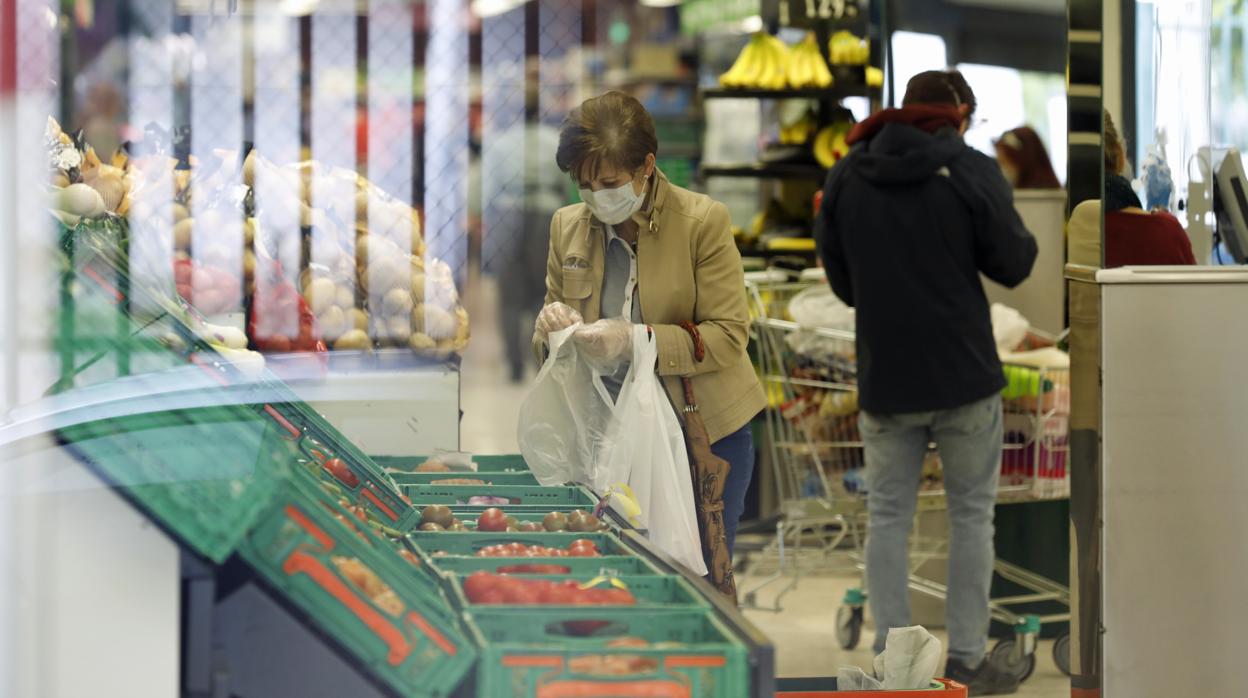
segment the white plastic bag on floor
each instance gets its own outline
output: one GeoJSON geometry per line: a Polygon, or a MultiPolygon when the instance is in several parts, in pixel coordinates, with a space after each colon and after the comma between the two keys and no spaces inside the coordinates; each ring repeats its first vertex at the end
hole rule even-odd
{"type": "Polygon", "coordinates": [[[612,401],[599,372],[579,358],[570,337],[575,327],[550,335],[550,353],[537,378],[534,389],[521,408],[518,438],[521,452],[537,479],[544,485],[575,481],[585,483],[600,495],[617,486],[627,484],[640,511],[635,516],[652,544],[697,574],[706,574],[693,499],[691,475],[681,425],[656,373],[657,342],[644,325],[634,325],[632,360],[616,400],[612,401]]]}
{"type": "Polygon", "coordinates": [[[889,629],[885,651],[874,658],[874,677],[857,667],[843,667],[838,670],[837,691],[916,690],[929,688],[937,671],[943,648],[942,643],[921,626],[889,629]]]}

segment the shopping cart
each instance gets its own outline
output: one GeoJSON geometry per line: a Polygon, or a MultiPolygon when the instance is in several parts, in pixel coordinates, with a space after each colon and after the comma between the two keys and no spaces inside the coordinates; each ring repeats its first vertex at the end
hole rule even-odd
{"type": "MultiPolygon", "coordinates": [[[[771,276],[746,283],[751,301],[753,351],[770,403],[765,416],[767,457],[773,470],[780,508],[775,537],[748,561],[753,570],[774,568],[773,573],[744,590],[743,607],[781,611],[783,596],[797,586],[803,572],[852,569],[864,572],[866,517],[863,448],[858,426],[855,336],[852,329],[805,326],[787,318],[789,302],[801,291],[826,283],[821,274],[771,276]],[[768,607],[758,604],[759,591],[785,579],[786,583],[768,607]]],[[[1069,498],[1069,367],[1051,359],[1057,350],[1036,360],[1006,364],[1007,387],[1003,392],[1005,435],[998,500],[1002,502],[1023,502],[1069,498]]],[[[998,560],[994,568],[995,574],[1025,589],[1028,593],[991,599],[992,618],[1016,629],[1013,637],[1000,641],[990,654],[993,661],[1024,679],[1034,670],[1036,640],[1044,625],[1069,622],[1069,588],[1015,565],[998,560]],[[1065,612],[1039,616],[1016,612],[1017,607],[1048,601],[1065,608],[1065,612]]],[[[943,601],[947,590],[943,583],[920,573],[930,561],[947,560],[948,537],[915,534],[910,542],[910,589],[943,601]]],[[[838,642],[847,650],[858,646],[864,621],[866,597],[861,588],[849,590],[837,615],[838,642]]],[[[918,504],[919,512],[944,510],[946,506],[938,454],[932,449],[925,460],[918,504]]],[[[1060,669],[1069,674],[1069,637],[1064,633],[1054,645],[1054,657],[1060,669]]]]}

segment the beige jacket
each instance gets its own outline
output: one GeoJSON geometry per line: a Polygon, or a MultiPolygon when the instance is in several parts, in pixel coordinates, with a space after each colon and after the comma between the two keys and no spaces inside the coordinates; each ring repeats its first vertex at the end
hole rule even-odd
{"type": "MultiPolygon", "coordinates": [[[[741,259],[732,237],[728,212],[723,204],[671,184],[657,169],[650,197],[634,218],[641,225],[637,246],[638,291],[643,321],[654,329],[658,348],[658,371],[678,409],[684,408],[680,377],[689,375],[712,443],[740,429],[764,408],[767,400],[747,354],[749,318],[741,259]],[[688,319],[697,324],[707,352],[701,364],[694,361],[692,338],[677,324],[688,319]]],[[[585,203],[560,208],[552,219],[546,281],[546,303],[563,302],[580,312],[586,323],[599,320],[604,270],[604,225],[592,217],[585,203]]],[[[535,334],[534,345],[539,357],[544,356],[544,340],[535,334]]]]}

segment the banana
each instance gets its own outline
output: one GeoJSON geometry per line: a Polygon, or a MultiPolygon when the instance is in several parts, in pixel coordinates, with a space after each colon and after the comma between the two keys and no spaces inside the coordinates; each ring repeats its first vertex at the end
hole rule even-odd
{"type": "Polygon", "coordinates": [[[746,79],[756,62],[755,58],[758,50],[757,36],[745,46],[729,70],[720,76],[720,84],[725,87],[742,87],[747,84],[746,79]]]}
{"type": "Polygon", "coordinates": [[[761,63],[762,67],[751,86],[760,89],[772,89],[778,77],[783,80],[782,64],[773,44],[772,45],[765,37],[762,41],[763,57],[761,63]]]}

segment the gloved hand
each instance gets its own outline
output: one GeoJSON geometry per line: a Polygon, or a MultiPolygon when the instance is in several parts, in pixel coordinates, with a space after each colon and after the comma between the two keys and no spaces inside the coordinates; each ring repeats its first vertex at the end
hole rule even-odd
{"type": "Polygon", "coordinates": [[[633,323],[623,318],[601,319],[577,329],[572,336],[582,357],[594,365],[608,371],[613,370],[631,358],[632,349],[633,323]]]}
{"type": "Polygon", "coordinates": [[[554,302],[543,307],[536,318],[535,330],[545,339],[551,333],[560,331],[583,321],[579,312],[562,302],[554,302]]]}

